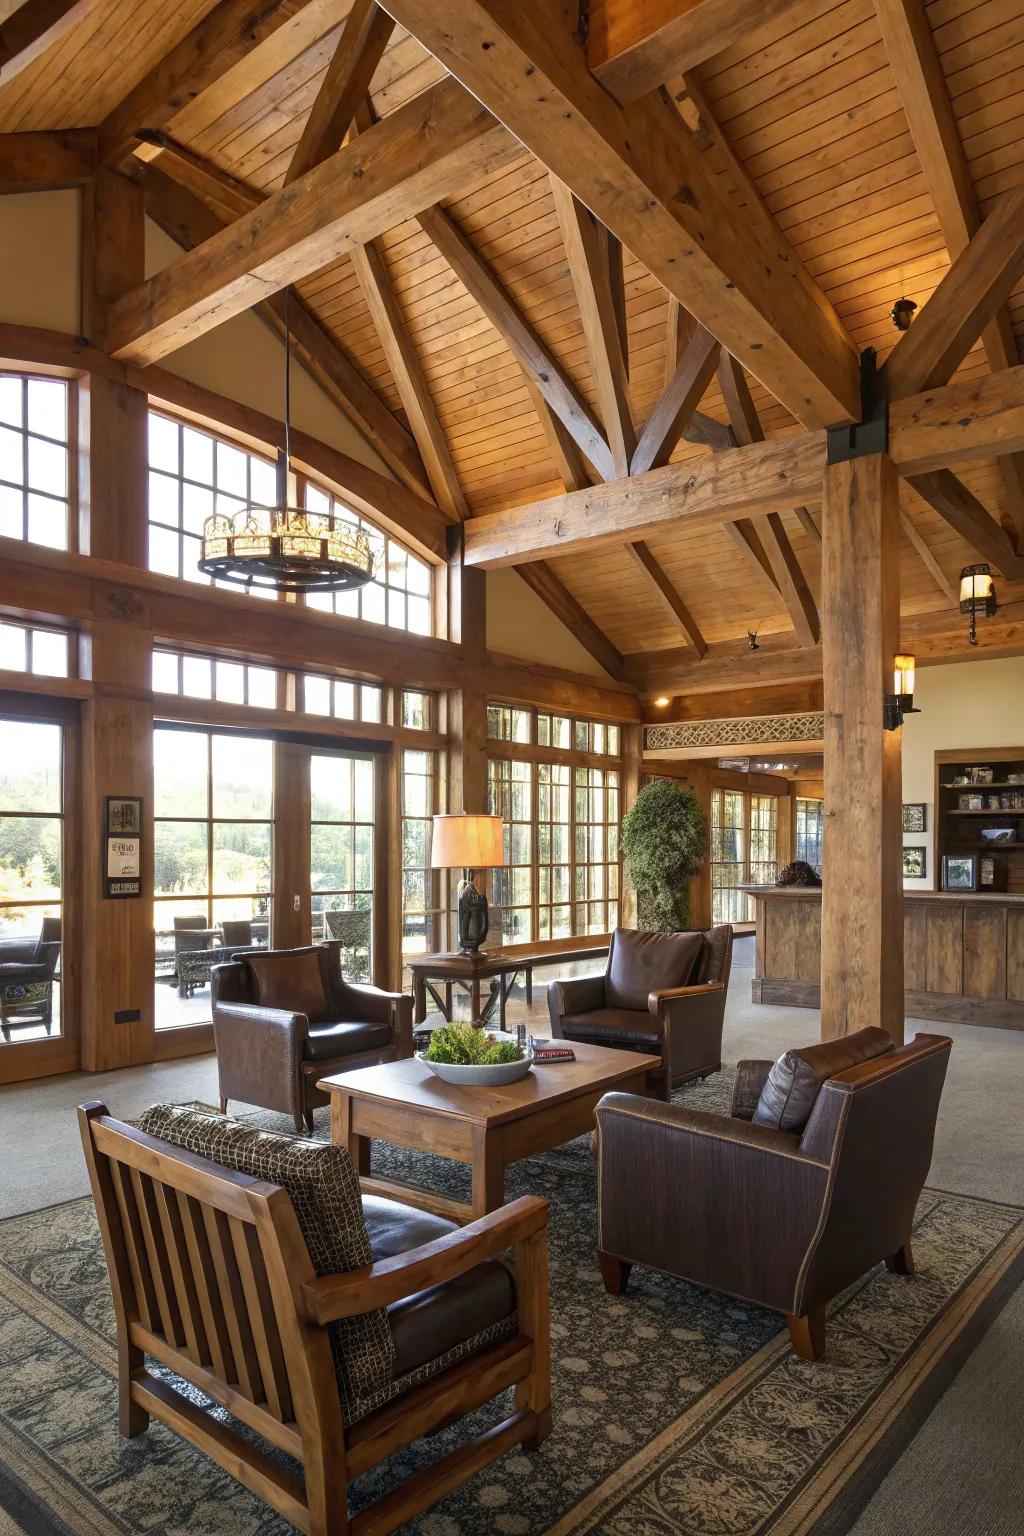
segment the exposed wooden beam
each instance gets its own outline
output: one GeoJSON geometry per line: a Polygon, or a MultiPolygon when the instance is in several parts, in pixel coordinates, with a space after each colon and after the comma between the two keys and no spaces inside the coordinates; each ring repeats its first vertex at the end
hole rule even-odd
{"type": "Polygon", "coordinates": [[[665,326],[665,361],[664,386],[668,385],[675,373],[680,358],[695,328],[696,323],[674,295],[668,293],[665,326]]]}
{"type": "Polygon", "coordinates": [[[612,474],[616,479],[628,474],[636,439],[629,398],[628,355],[617,300],[616,265],[621,279],[621,247],[611,247],[608,232],[557,177],[550,177],[551,188],[577,300],[593,376],[600,415],[611,456],[612,474]]]}
{"type": "Polygon", "coordinates": [[[0,134],[0,194],[41,190],[82,184],[90,179],[96,168],[95,133],[90,129],[63,130],[0,134]]]}
{"type": "Polygon", "coordinates": [[[27,0],[12,12],[0,25],[0,85],[6,85],[64,38],[95,8],[99,0],[27,0]]]}
{"type": "Polygon", "coordinates": [[[778,583],[763,543],[759,530],[761,523],[750,518],[723,523],[723,528],[747,561],[753,571],[765,580],[776,595],[780,595],[778,583]]]}
{"type": "Polygon", "coordinates": [[[450,0],[442,9],[432,0],[387,0],[389,11],[504,122],[715,336],[808,425],[825,425],[859,418],[859,376],[854,349],[833,308],[781,235],[768,243],[761,224],[742,217],[693,142],[673,105],[654,93],[624,111],[594,79],[571,36],[545,8],[506,5],[500,0],[450,0]]]}
{"type": "Polygon", "coordinates": [[[1000,196],[970,243],[963,248],[911,326],[900,338],[881,372],[890,399],[902,398],[947,383],[982,331],[1010,295],[1024,269],[1024,186],[1000,196]]]}
{"type": "Polygon", "coordinates": [[[629,466],[630,472],[635,475],[668,463],[684,427],[692,416],[715,373],[721,349],[718,341],[702,326],[697,326],[684,350],[673,375],[647,420],[629,466]]]}
{"type": "Polygon", "coordinates": [[[936,585],[951,602],[958,602],[958,596],[929,547],[924,538],[905,510],[901,509],[900,517],[901,526],[909,542],[936,585]]]}
{"type": "MultiPolygon", "coordinates": [[[[876,0],[875,8],[889,60],[928,189],[937,214],[942,235],[952,259],[958,257],[978,230],[980,218],[977,200],[948,89],[923,0],[876,0]]],[[[1020,356],[1009,311],[1003,305],[982,332],[982,345],[993,372],[1019,364],[1020,356]]],[[[1009,517],[1018,536],[1024,539],[1024,455],[1001,458],[1000,466],[1007,495],[1009,517]]]]}
{"type": "Polygon", "coordinates": [[[353,0],[337,45],[285,174],[284,185],[288,185],[338,150],[368,92],[372,78],[394,29],[394,20],[372,0],[353,0]]]}
{"type": "Polygon", "coordinates": [[[113,310],[107,342],[113,355],[138,363],[152,363],[290,283],[294,283],[503,162],[509,150],[508,137],[489,114],[453,80],[445,78],[213,238],[151,277],[141,288],[127,295],[113,310]]]}
{"type": "Polygon", "coordinates": [[[549,452],[566,491],[581,489],[592,482],[596,472],[588,471],[587,462],[575,441],[551,409],[531,375],[523,369],[523,378],[533,406],[543,429],[549,452]]]}
{"type": "MultiPolygon", "coordinates": [[[[420,496],[432,496],[432,484],[412,436],[383,403],[331,335],[297,294],[293,294],[290,309],[293,353],[297,361],[409,490],[420,496]]],[[[258,194],[167,140],[160,161],[139,166],[136,173],[146,192],[148,216],[185,250],[193,249],[262,201],[258,194]]],[[[284,296],[276,295],[255,306],[254,313],[280,338],[284,339],[284,296]]]]}
{"type": "Polygon", "coordinates": [[[907,482],[970,546],[983,560],[991,563],[1009,579],[1024,580],[1024,557],[1019,556],[1009,536],[973,493],[947,468],[924,474],[907,476],[907,482]]]}
{"type": "Polygon", "coordinates": [[[889,453],[904,476],[996,456],[1024,451],[1024,365],[997,373],[956,382],[891,404],[889,420],[889,453]]]}
{"type": "MultiPolygon", "coordinates": [[[[179,110],[248,57],[258,46],[301,11],[308,0],[220,0],[176,46],[160,60],[108,115],[98,129],[100,158],[108,164],[119,164],[132,150],[139,130],[163,128],[179,110]]],[[[237,100],[243,99],[249,87],[241,77],[237,82],[237,100]]]]}
{"type": "Polygon", "coordinates": [[[510,349],[522,369],[528,373],[550,407],[604,480],[614,478],[611,453],[599,427],[582,398],[477,251],[451,218],[437,206],[424,209],[418,216],[421,226],[510,349]]]}
{"type": "Polygon", "coordinates": [[[519,573],[528,586],[537,594],[583,646],[613,678],[621,680],[623,673],[623,660],[621,654],[551,568],[547,561],[538,561],[526,566],[519,567],[519,573]]]}
{"type": "Polygon", "coordinates": [[[575,547],[590,548],[642,537],[667,523],[685,527],[725,522],[788,506],[820,487],[825,452],[824,435],[811,433],[730,450],[706,460],[667,465],[630,479],[605,484],[473,518],[466,526],[466,559],[469,564],[488,566],[518,565],[575,547]]]}
{"type": "Polygon", "coordinates": [[[693,68],[739,41],[793,5],[795,0],[592,0],[586,49],[588,65],[608,92],[623,104],[635,100],[662,85],[682,69],[693,68]]]}
{"type": "Polygon", "coordinates": [[[222,225],[232,222],[265,202],[264,195],[207,160],[162,130],[146,130],[140,133],[134,152],[142,168],[132,166],[130,173],[144,179],[147,174],[157,172],[195,194],[209,209],[218,214],[222,225]],[[152,158],[152,150],[159,150],[158,158],[152,158]]]}
{"type": "Polygon", "coordinates": [[[645,577],[651,589],[679,628],[686,643],[691,647],[699,659],[707,653],[708,645],[695,620],[646,542],[639,540],[626,545],[632,558],[645,577]]]}

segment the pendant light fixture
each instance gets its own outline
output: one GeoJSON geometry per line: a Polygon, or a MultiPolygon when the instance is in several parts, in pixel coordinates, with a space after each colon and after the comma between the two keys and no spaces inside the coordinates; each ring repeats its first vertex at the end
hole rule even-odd
{"type": "Polygon", "coordinates": [[[233,513],[215,512],[204,521],[199,569],[219,580],[245,586],[292,592],[350,590],[364,586],[373,578],[373,557],[367,534],[338,516],[289,505],[291,384],[290,288],[286,288],[284,302],[285,338],[284,419],[284,448],[278,462],[277,500],[273,506],[250,504],[233,513]]]}

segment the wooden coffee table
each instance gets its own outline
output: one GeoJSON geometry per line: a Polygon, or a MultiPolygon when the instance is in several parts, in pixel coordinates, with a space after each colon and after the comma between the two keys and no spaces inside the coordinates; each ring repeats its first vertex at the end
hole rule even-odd
{"type": "Polygon", "coordinates": [[[332,1139],[349,1149],[365,1192],[402,1201],[463,1223],[500,1208],[504,1201],[504,1178],[506,1165],[553,1148],[593,1129],[595,1106],[604,1093],[614,1090],[645,1094],[647,1074],[661,1068],[660,1057],[575,1043],[576,1062],[537,1066],[521,1081],[502,1087],[456,1087],[440,1081],[415,1057],[342,1073],[320,1080],[318,1086],[330,1094],[332,1139]],[[373,1138],[447,1157],[472,1166],[472,1202],[467,1205],[414,1184],[370,1176],[370,1146],[373,1138]]]}

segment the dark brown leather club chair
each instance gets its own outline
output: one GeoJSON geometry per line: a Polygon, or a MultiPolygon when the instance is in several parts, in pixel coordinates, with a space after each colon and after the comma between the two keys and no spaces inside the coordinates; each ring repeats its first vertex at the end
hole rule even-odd
{"type": "Polygon", "coordinates": [[[412,998],[344,981],[337,942],[288,950],[257,950],[235,955],[232,962],[214,967],[211,976],[214,1036],[218,1065],[221,1112],[230,1098],[292,1115],[296,1129],[312,1129],[312,1108],[328,1102],[327,1096],[315,1087],[318,1079],[336,1072],[412,1056],[412,998]]]}
{"type": "Polygon", "coordinates": [[[551,982],[548,989],[548,1006],[553,1037],[662,1056],[663,1069],[656,1079],[667,1101],[674,1087],[720,1070],[722,1033],[732,951],[733,927],[725,924],[708,930],[691,930],[670,934],[640,932],[618,928],[612,935],[605,975],[551,982]]]}
{"type": "Polygon", "coordinates": [[[865,1029],[845,1038],[787,1053],[777,1062],[740,1062],[730,1116],[699,1111],[624,1094],[607,1094],[597,1106],[599,1173],[599,1260],[606,1287],[614,1296],[622,1293],[634,1262],[785,1313],[796,1353],[813,1360],[823,1352],[826,1303],[882,1260],[896,1273],[912,1274],[911,1233],[914,1214],[931,1161],[935,1124],[952,1041],[947,1037],[922,1035],[898,1049],[881,1029],[865,1029]]]}

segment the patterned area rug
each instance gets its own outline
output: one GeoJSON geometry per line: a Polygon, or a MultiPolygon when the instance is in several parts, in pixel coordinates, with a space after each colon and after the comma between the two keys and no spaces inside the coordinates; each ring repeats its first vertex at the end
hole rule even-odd
{"type": "MultiPolygon", "coordinates": [[[[919,1206],[914,1241],[919,1274],[907,1281],[879,1269],[850,1289],[830,1310],[827,1359],[812,1365],[793,1356],[779,1316],[637,1269],[625,1296],[614,1301],[603,1292],[594,1258],[596,1179],[585,1139],[515,1166],[508,1175],[508,1197],[530,1192],[549,1197],[555,1430],[537,1454],[511,1453],[406,1528],[423,1536],[564,1536],[591,1531],[625,1536],[839,1536],[905,1444],[1023,1271],[1024,1210],[928,1190],[919,1206]]],[[[105,1269],[90,1200],[80,1200],[0,1223],[0,1536],[286,1536],[293,1528],[158,1423],[132,1443],[120,1440],[116,1428],[114,1331],[105,1269]]],[[[415,1153],[375,1146],[375,1169],[466,1197],[468,1170],[415,1153]]],[[[454,1445],[465,1431],[451,1430],[408,1451],[353,1485],[355,1509],[454,1445]]],[[[728,1074],[677,1095],[693,1107],[722,1108],[729,1100],[728,1074]]],[[[500,1402],[473,1415],[474,1429],[496,1421],[506,1409],[500,1402]]],[[[252,1115],[269,1126],[279,1117],[252,1115]]]]}

